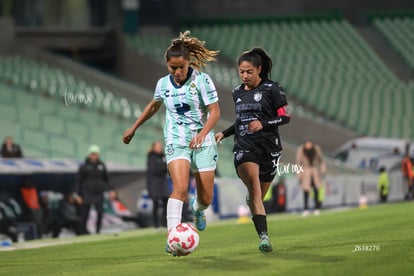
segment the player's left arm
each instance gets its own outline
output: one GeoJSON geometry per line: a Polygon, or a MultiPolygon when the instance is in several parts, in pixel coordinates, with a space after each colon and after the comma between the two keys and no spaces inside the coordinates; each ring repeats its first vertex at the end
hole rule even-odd
{"type": "Polygon", "coordinates": [[[290,119],[290,116],[287,109],[288,107],[287,103],[286,105],[283,106],[278,108],[276,111],[277,116],[274,117],[269,120],[261,120],[261,124],[262,124],[264,129],[272,128],[273,127],[283,125],[289,123],[290,119]]]}
{"type": "Polygon", "coordinates": [[[288,104],[285,93],[283,89],[278,83],[274,83],[271,93],[272,93],[272,98],[273,104],[275,111],[275,115],[273,118],[260,120],[261,123],[263,127],[263,129],[268,129],[289,123],[290,119],[290,114],[288,110],[288,104]]]}

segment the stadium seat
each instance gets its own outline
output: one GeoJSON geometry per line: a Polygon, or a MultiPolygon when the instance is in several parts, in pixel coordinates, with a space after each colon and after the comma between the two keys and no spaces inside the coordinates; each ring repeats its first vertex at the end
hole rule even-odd
{"type": "Polygon", "coordinates": [[[90,139],[92,130],[91,126],[84,122],[78,120],[64,119],[64,135],[68,137],[72,137],[76,140],[81,144],[88,142],[90,142],[90,139]]]}
{"type": "Polygon", "coordinates": [[[106,150],[113,151],[108,156],[113,159],[107,161],[111,161],[140,166],[145,164],[147,149],[154,138],[162,141],[162,130],[163,118],[162,114],[157,114],[150,122],[143,127],[138,141],[140,150],[145,154],[131,154],[132,147],[126,148],[122,141],[122,134],[142,112],[142,108],[137,102],[132,102],[126,98],[117,96],[113,93],[93,84],[88,83],[61,69],[52,67],[39,62],[18,56],[0,56],[0,95],[2,99],[0,103],[0,125],[4,130],[5,135],[12,135],[21,145],[23,149],[27,149],[28,156],[43,158],[84,158],[87,154],[87,148],[92,144],[97,144],[101,146],[102,154],[106,155],[106,150]],[[65,98],[65,92],[73,95],[76,99],[65,98]],[[84,104],[85,96],[93,101],[84,104]],[[80,92],[84,98],[80,100],[80,92]]]}
{"type": "MultiPolygon", "coordinates": [[[[286,22],[249,23],[241,24],[205,25],[193,27],[195,36],[199,34],[208,41],[212,48],[224,49],[220,53],[233,61],[242,52],[251,48],[256,45],[265,45],[266,50],[273,58],[278,79],[291,96],[328,117],[362,134],[371,135],[384,135],[390,137],[399,137],[400,129],[390,128],[394,131],[386,131],[386,122],[389,123],[387,116],[392,116],[392,111],[402,108],[414,120],[408,106],[413,102],[412,93],[405,92],[413,83],[406,84],[397,79],[359,34],[346,20],[298,20],[286,22]],[[261,35],[264,31],[273,33],[271,37],[261,35]],[[370,123],[374,120],[385,122],[380,124],[370,123]]],[[[399,25],[399,32],[404,29],[406,39],[411,36],[406,31],[414,29],[409,27],[412,22],[406,19],[403,26],[399,25]]],[[[401,43],[407,49],[411,49],[407,43],[401,43]]]]}
{"type": "Polygon", "coordinates": [[[9,103],[7,103],[0,101],[0,117],[7,118],[7,121],[15,123],[17,122],[19,118],[18,113],[15,107],[9,103]]]}
{"type": "Polygon", "coordinates": [[[55,115],[51,114],[41,114],[40,118],[41,122],[41,128],[45,131],[55,134],[59,135],[63,135],[65,130],[64,121],[59,117],[55,115]]]}
{"type": "Polygon", "coordinates": [[[75,140],[72,136],[68,136],[58,135],[53,134],[51,135],[50,136],[50,145],[49,143],[50,156],[53,158],[79,158],[79,154],[76,141],[75,140]]]}
{"type": "Polygon", "coordinates": [[[49,144],[50,146],[50,136],[46,133],[45,132],[30,128],[22,128],[21,131],[21,144],[24,149],[27,145],[28,146],[38,151],[44,153],[42,157],[50,157],[49,144]]]}
{"type": "Polygon", "coordinates": [[[412,51],[412,46],[413,42],[412,39],[414,35],[414,17],[395,17],[393,18],[378,18],[374,19],[373,23],[374,27],[382,33],[393,47],[397,50],[410,66],[414,68],[414,51],[412,51]]]}

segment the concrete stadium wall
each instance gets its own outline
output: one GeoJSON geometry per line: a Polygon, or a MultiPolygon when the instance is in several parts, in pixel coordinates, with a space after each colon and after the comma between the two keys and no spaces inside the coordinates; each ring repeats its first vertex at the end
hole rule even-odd
{"type": "Polygon", "coordinates": [[[15,30],[14,29],[13,19],[9,17],[0,17],[0,31],[1,29],[0,36],[0,42],[1,40],[0,47],[0,53],[4,53],[8,51],[11,47],[13,43],[15,30]]]}

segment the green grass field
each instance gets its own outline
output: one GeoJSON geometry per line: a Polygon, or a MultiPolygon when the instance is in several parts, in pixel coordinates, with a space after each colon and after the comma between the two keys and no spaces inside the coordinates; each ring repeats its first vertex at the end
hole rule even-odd
{"type": "MultiPolygon", "coordinates": [[[[358,275],[414,275],[414,202],[407,202],[372,206],[366,209],[354,209],[343,211],[326,211],[320,216],[303,218],[298,215],[289,214],[269,216],[269,229],[275,252],[265,255],[261,254],[257,249],[258,240],[252,224],[237,225],[235,220],[228,220],[212,223],[200,235],[200,245],[196,252],[186,257],[171,257],[163,252],[165,245],[165,231],[150,229],[131,231],[121,233],[89,236],[57,240],[64,244],[47,247],[0,252],[0,275],[130,275],[358,275]]],[[[25,242],[22,246],[31,247],[54,242],[51,240],[25,242]]]]}

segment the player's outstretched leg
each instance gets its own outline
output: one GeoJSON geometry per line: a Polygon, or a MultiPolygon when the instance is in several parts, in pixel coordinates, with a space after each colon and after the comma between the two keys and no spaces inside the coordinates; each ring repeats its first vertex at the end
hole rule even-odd
{"type": "Polygon", "coordinates": [[[199,231],[203,231],[206,227],[206,218],[204,212],[205,211],[199,211],[195,210],[194,206],[196,198],[194,197],[193,196],[190,200],[190,204],[192,212],[194,216],[194,222],[196,227],[199,231]]]}

